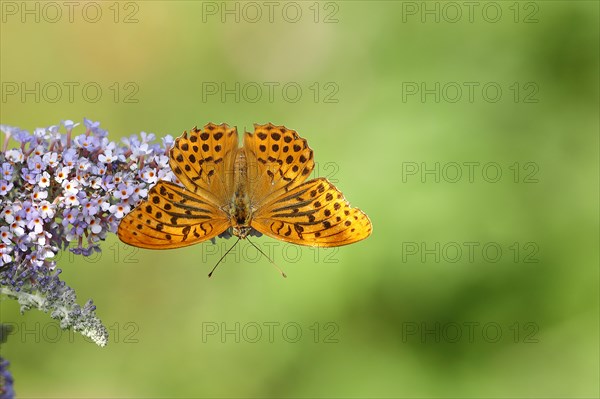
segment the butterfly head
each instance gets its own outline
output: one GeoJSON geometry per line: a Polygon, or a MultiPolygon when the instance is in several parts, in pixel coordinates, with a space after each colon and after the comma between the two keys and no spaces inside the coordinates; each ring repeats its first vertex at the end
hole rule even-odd
{"type": "Polygon", "coordinates": [[[233,235],[243,239],[244,237],[245,239],[247,235],[248,236],[252,229],[250,226],[240,225],[236,225],[232,227],[232,231],[233,235]]]}

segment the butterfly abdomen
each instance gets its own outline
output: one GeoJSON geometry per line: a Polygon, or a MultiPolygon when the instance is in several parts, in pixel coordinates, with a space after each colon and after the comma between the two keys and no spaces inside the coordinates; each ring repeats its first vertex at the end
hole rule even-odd
{"type": "Polygon", "coordinates": [[[229,211],[231,223],[234,228],[234,232],[237,231],[236,227],[249,227],[249,223],[251,216],[250,203],[248,193],[247,160],[245,152],[241,149],[236,155],[234,163],[234,188],[229,211]]]}

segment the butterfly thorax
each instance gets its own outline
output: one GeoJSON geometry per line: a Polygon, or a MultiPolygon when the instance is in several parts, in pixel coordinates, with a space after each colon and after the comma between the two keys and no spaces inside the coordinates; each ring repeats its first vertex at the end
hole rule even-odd
{"type": "Polygon", "coordinates": [[[229,214],[233,232],[234,235],[241,238],[245,238],[251,230],[250,224],[251,216],[250,201],[248,193],[248,186],[247,159],[244,151],[241,148],[236,155],[234,163],[234,188],[229,210],[229,214]]]}

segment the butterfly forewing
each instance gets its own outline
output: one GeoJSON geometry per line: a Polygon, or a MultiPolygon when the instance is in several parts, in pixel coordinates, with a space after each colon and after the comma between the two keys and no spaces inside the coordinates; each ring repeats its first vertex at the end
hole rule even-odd
{"type": "Polygon", "coordinates": [[[318,178],[304,183],[288,191],[256,211],[252,221],[252,227],[262,233],[277,239],[302,245],[329,247],[349,244],[363,239],[369,236],[372,229],[370,221],[362,211],[356,208],[351,208],[339,190],[324,178],[318,178]]]}
{"type": "Polygon", "coordinates": [[[149,191],[148,200],[137,207],[122,220],[118,230],[119,238],[123,241],[138,247],[157,249],[177,248],[194,244],[213,238],[226,230],[230,225],[227,215],[220,209],[196,194],[170,182],[161,181],[149,191]]]}

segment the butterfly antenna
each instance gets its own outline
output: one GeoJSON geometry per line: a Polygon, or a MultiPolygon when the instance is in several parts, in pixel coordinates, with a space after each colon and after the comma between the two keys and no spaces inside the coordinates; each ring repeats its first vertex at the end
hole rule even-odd
{"type": "Polygon", "coordinates": [[[234,243],[232,247],[229,248],[225,253],[219,260],[208,275],[209,279],[210,278],[217,267],[226,256],[238,243],[240,239],[239,237],[238,240],[234,243]]]}
{"type": "Polygon", "coordinates": [[[266,257],[269,261],[280,273],[285,279],[287,276],[280,267],[273,262],[261,249],[252,242],[250,240],[248,237],[246,237],[252,246],[254,246],[262,255],[266,257]]]}

